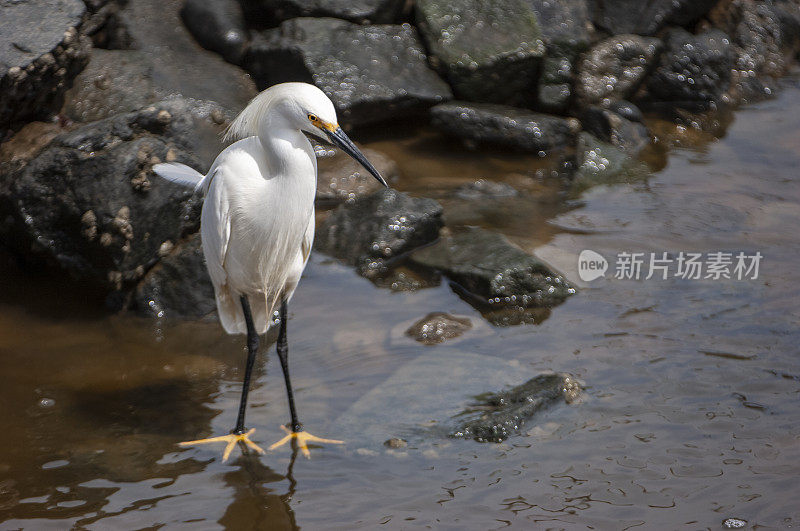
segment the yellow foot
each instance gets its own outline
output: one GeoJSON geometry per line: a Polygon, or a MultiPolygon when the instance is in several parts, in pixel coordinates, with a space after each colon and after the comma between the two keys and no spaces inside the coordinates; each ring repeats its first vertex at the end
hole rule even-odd
{"type": "Polygon", "coordinates": [[[305,431],[295,432],[291,431],[281,424],[281,428],[287,435],[280,440],[269,447],[269,450],[273,450],[281,446],[294,439],[305,457],[310,459],[310,453],[306,443],[313,442],[335,444],[343,444],[343,441],[339,440],[325,439],[317,437],[305,431]]]}
{"type": "Polygon", "coordinates": [[[179,446],[185,447],[200,444],[204,444],[220,442],[226,442],[227,444],[223,453],[223,462],[225,462],[229,457],[234,447],[238,443],[243,443],[248,447],[254,450],[260,454],[264,454],[264,450],[249,439],[249,436],[256,431],[254,427],[247,432],[242,434],[230,434],[222,436],[184,442],[180,442],[179,446]]]}

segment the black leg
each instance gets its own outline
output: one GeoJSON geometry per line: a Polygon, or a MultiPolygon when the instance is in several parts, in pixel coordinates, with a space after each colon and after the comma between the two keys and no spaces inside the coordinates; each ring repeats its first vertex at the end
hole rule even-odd
{"type": "Polygon", "coordinates": [[[282,301],[280,311],[280,326],[276,349],[284,375],[291,417],[291,431],[298,432],[304,431],[302,425],[299,423],[295,407],[288,365],[288,350],[287,327],[288,316],[287,315],[287,305],[285,301],[282,301]]]}
{"type": "Polygon", "coordinates": [[[248,354],[244,379],[237,420],[236,426],[231,433],[238,434],[246,433],[244,423],[249,391],[251,375],[253,369],[259,346],[259,338],[254,325],[250,306],[247,297],[243,295],[240,299],[247,328],[247,342],[248,354]]]}

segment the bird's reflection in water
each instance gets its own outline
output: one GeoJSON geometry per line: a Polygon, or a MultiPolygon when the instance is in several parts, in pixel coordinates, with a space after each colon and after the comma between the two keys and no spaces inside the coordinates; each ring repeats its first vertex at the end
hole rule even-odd
{"type": "Polygon", "coordinates": [[[299,529],[290,502],[296,490],[296,482],[293,475],[293,470],[298,453],[297,445],[293,444],[292,453],[285,477],[263,464],[257,453],[242,448],[242,453],[234,463],[235,468],[223,476],[225,483],[235,491],[234,500],[228,507],[219,522],[225,529],[269,529],[292,530],[299,529]],[[283,495],[265,485],[279,482],[288,480],[288,489],[283,495]]]}

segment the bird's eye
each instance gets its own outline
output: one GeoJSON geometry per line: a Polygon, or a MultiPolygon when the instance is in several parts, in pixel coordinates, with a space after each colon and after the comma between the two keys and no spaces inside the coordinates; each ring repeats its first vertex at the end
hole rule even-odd
{"type": "Polygon", "coordinates": [[[312,122],[317,122],[319,119],[315,114],[311,113],[308,114],[308,119],[312,122]]]}

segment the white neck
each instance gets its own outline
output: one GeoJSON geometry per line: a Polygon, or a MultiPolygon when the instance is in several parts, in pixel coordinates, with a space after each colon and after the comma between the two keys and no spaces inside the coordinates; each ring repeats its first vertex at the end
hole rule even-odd
{"type": "Polygon", "coordinates": [[[287,177],[305,179],[312,178],[316,187],[316,157],[311,144],[304,134],[295,128],[287,124],[281,119],[266,120],[258,137],[265,151],[268,167],[271,175],[278,177],[287,177]]]}

